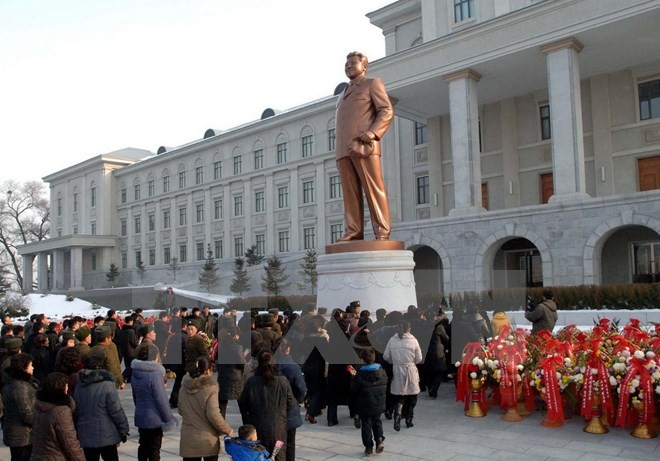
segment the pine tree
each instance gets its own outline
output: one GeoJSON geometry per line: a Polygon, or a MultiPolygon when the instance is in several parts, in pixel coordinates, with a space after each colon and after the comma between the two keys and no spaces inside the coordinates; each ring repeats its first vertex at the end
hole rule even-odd
{"type": "Polygon", "coordinates": [[[218,268],[214,259],[210,244],[208,244],[207,249],[207,256],[204,264],[201,270],[199,278],[199,284],[207,289],[207,293],[210,293],[211,289],[217,285],[219,281],[218,274],[218,268]]]}
{"type": "Polygon", "coordinates": [[[112,288],[115,288],[115,282],[119,277],[119,270],[117,266],[113,263],[110,264],[109,270],[106,274],[106,280],[110,282],[112,288]]]}
{"type": "Polygon", "coordinates": [[[251,287],[250,280],[247,271],[245,267],[245,262],[243,258],[239,257],[235,259],[235,268],[233,271],[234,277],[230,286],[230,291],[233,293],[237,293],[241,296],[243,292],[249,291],[251,287]]]}
{"type": "Polygon", "coordinates": [[[142,286],[143,284],[144,286],[144,279],[146,275],[147,271],[146,267],[143,261],[140,259],[136,265],[136,269],[137,273],[140,278],[142,286]]]}
{"type": "Polygon", "coordinates": [[[300,265],[300,269],[298,273],[303,281],[297,283],[299,289],[304,290],[311,287],[311,295],[315,294],[318,280],[317,265],[317,255],[315,249],[310,249],[306,251],[303,260],[300,265]]]}
{"type": "Polygon", "coordinates": [[[282,266],[282,260],[275,255],[273,255],[268,258],[264,267],[265,273],[262,277],[262,282],[261,287],[263,291],[269,295],[278,296],[283,289],[287,288],[290,284],[288,281],[288,275],[284,273],[284,269],[282,266]]]}
{"type": "Polygon", "coordinates": [[[244,255],[247,266],[251,267],[262,263],[264,259],[264,255],[257,252],[257,245],[253,245],[248,248],[244,255]]]}

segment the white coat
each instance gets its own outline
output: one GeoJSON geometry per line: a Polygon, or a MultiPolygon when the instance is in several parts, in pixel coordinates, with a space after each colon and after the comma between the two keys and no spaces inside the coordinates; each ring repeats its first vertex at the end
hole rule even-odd
{"type": "Polygon", "coordinates": [[[388,342],[383,355],[384,359],[393,365],[393,378],[391,386],[391,394],[396,395],[416,395],[420,393],[419,381],[419,374],[416,365],[422,362],[422,352],[417,340],[411,333],[405,333],[400,339],[398,334],[393,336],[388,342]]]}

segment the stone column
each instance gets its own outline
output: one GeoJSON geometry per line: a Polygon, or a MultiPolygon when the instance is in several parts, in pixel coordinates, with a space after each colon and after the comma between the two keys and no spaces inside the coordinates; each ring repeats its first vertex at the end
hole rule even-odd
{"type": "Polygon", "coordinates": [[[470,69],[466,69],[443,76],[449,85],[451,136],[454,188],[454,208],[450,211],[449,215],[471,214],[483,211],[481,195],[481,176],[479,142],[477,83],[481,78],[480,74],[470,69]]]}
{"type": "Polygon", "coordinates": [[[551,197],[550,202],[580,201],[587,198],[584,156],[583,130],[578,53],[582,50],[583,45],[574,38],[570,38],[542,46],[541,51],[546,55],[551,119],[553,171],[554,187],[555,196],[551,197]]]}
{"type": "Polygon", "coordinates": [[[34,254],[24,254],[23,257],[23,290],[25,293],[29,293],[33,291],[33,272],[34,254]]]}
{"type": "Polygon", "coordinates": [[[78,291],[83,290],[82,281],[82,274],[83,270],[82,263],[83,249],[80,247],[71,247],[70,254],[70,264],[71,284],[70,291],[78,291]]]}
{"type": "Polygon", "coordinates": [[[64,290],[64,250],[58,249],[53,251],[53,290],[64,290]]]}
{"type": "Polygon", "coordinates": [[[48,253],[43,252],[38,254],[37,276],[38,278],[38,291],[42,293],[47,292],[49,288],[48,281],[48,253]]]}

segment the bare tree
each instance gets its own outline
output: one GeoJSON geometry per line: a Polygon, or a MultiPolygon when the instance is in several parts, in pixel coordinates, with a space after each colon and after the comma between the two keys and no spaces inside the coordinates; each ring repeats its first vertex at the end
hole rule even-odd
{"type": "Polygon", "coordinates": [[[5,250],[2,254],[5,260],[2,265],[9,270],[19,287],[23,287],[23,272],[22,261],[17,252],[16,247],[25,244],[45,239],[49,234],[50,226],[50,211],[45,184],[40,181],[31,181],[23,183],[11,180],[3,183],[0,190],[0,247],[5,250]]]}

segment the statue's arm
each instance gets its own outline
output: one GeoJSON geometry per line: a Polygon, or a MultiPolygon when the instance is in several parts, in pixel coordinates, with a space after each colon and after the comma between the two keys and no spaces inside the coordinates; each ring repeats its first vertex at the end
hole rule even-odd
{"type": "Polygon", "coordinates": [[[369,131],[373,132],[377,140],[380,140],[387,130],[393,118],[393,110],[390,99],[386,92],[385,86],[381,79],[377,78],[374,78],[371,83],[370,92],[372,102],[376,112],[376,117],[369,130],[369,131]]]}

